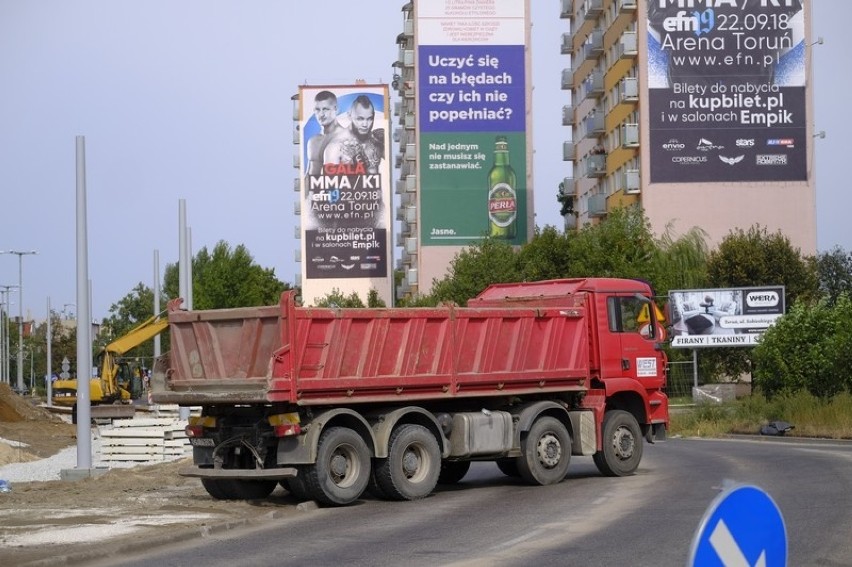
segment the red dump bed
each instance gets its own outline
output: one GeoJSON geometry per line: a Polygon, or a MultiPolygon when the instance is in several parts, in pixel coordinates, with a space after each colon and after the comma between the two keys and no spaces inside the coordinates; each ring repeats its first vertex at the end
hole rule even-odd
{"type": "Polygon", "coordinates": [[[156,402],[186,404],[288,402],[306,405],[434,399],[465,396],[498,395],[587,389],[589,373],[589,326],[586,311],[587,294],[577,288],[583,280],[561,280],[547,289],[528,284],[492,287],[470,303],[488,306],[424,308],[358,309],[296,308],[292,291],[282,295],[280,306],[203,311],[173,312],[169,315],[171,341],[170,368],[161,368],[152,381],[156,402]]]}

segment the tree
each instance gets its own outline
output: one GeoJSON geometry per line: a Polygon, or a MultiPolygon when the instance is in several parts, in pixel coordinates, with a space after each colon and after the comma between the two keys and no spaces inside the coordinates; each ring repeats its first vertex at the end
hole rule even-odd
{"type": "Polygon", "coordinates": [[[519,268],[524,281],[537,281],[567,277],[570,264],[570,235],[564,232],[559,232],[555,227],[547,225],[542,229],[536,227],[533,239],[521,247],[518,256],[519,268]]]}
{"type": "Polygon", "coordinates": [[[852,377],[849,372],[852,360],[852,302],[847,294],[841,294],[833,304],[826,298],[812,304],[797,302],[789,312],[764,334],[758,346],[754,350],[755,370],[754,374],[755,384],[767,398],[786,392],[805,390],[818,397],[827,398],[844,391],[852,392],[852,377]]]}
{"type": "Polygon", "coordinates": [[[718,248],[711,253],[708,263],[708,273],[711,285],[718,287],[737,287],[779,285],[785,286],[786,304],[790,308],[799,298],[812,299],[818,297],[818,281],[816,271],[811,260],[802,254],[798,248],[794,248],[787,237],[780,232],[769,234],[766,228],[756,224],[747,231],[740,229],[733,230],[723,239],[718,248]]]}
{"type": "Polygon", "coordinates": [[[692,289],[706,286],[708,282],[707,267],[707,261],[709,253],[706,241],[707,233],[700,228],[694,227],[684,234],[676,238],[671,233],[672,228],[670,224],[658,242],[656,257],[651,260],[654,265],[652,281],[658,294],[665,294],[674,289],[692,289]]]}
{"type": "Polygon", "coordinates": [[[461,305],[466,304],[467,300],[477,295],[492,283],[522,281],[518,258],[511,245],[495,238],[485,238],[480,242],[458,253],[451,262],[448,273],[442,280],[433,282],[432,296],[438,301],[452,301],[461,305]]]}
{"type": "MultiPolygon", "coordinates": [[[[711,252],[708,264],[708,274],[711,285],[718,288],[781,285],[785,286],[786,296],[786,305],[788,309],[798,301],[817,297],[818,282],[813,260],[802,255],[799,249],[793,247],[788,238],[780,232],[769,234],[766,228],[755,224],[747,231],[740,229],[733,230],[724,238],[717,249],[711,252]]],[[[753,368],[752,360],[753,348],[719,348],[708,349],[701,362],[702,373],[714,377],[738,377],[743,374],[751,373],[753,368]]]]}
{"type": "MultiPolygon", "coordinates": [[[[131,292],[110,307],[110,316],[103,320],[100,333],[94,340],[96,353],[114,341],[122,337],[139,325],[154,315],[154,290],[140,281],[131,292]]],[[[140,366],[148,369],[153,368],[154,341],[147,341],[123,354],[124,358],[137,358],[140,366]]],[[[165,332],[160,335],[161,341],[161,352],[167,352],[169,348],[169,334],[165,332]]],[[[165,307],[168,302],[161,297],[161,304],[162,316],[166,318],[165,307]]]]}
{"type": "MultiPolygon", "coordinates": [[[[283,291],[290,289],[289,285],[278,280],[273,269],[267,269],[257,265],[244,245],[239,245],[232,250],[226,242],[222,241],[216,244],[211,254],[206,247],[200,249],[192,261],[193,283],[192,294],[193,308],[198,310],[270,305],[277,304],[283,291]]],[[[164,276],[164,289],[166,297],[178,297],[178,264],[169,264],[166,268],[164,276]]]]}
{"type": "Polygon", "coordinates": [[[827,297],[830,303],[835,303],[842,292],[852,296],[852,252],[847,254],[841,247],[836,246],[830,251],[819,254],[816,259],[816,269],[818,276],[820,292],[827,297]]]}
{"type": "Polygon", "coordinates": [[[573,277],[611,277],[634,278],[652,281],[654,268],[652,261],[657,253],[657,246],[650,228],[650,224],[639,207],[616,208],[608,214],[606,220],[595,225],[586,225],[569,240],[570,267],[567,274],[573,277]]]}

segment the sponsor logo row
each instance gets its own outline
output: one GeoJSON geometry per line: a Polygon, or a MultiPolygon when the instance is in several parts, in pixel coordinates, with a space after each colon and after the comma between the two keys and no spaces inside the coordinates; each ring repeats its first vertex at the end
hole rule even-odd
{"type": "Polygon", "coordinates": [[[347,258],[343,258],[333,255],[327,259],[322,256],[315,256],[310,259],[312,263],[317,264],[315,269],[322,270],[330,270],[339,267],[345,270],[353,270],[358,264],[358,269],[363,270],[373,270],[377,269],[380,257],[376,255],[369,255],[364,257],[365,262],[360,262],[362,256],[351,256],[347,258]]]}
{"type": "MultiPolygon", "coordinates": [[[[754,164],[761,166],[784,166],[788,164],[788,158],[787,154],[756,154],[754,164]]],[[[708,162],[708,156],[704,155],[696,155],[694,156],[675,156],[671,158],[672,163],[680,165],[700,165],[708,162]]],[[[745,161],[745,154],[727,156],[720,153],[717,157],[722,162],[731,166],[735,166],[745,161]]]]}
{"type": "MultiPolygon", "coordinates": [[[[688,149],[694,149],[701,152],[706,152],[725,149],[724,145],[717,144],[706,138],[700,138],[696,145],[687,144],[675,138],[671,138],[666,142],[661,145],[662,149],[671,152],[680,152],[688,149]]],[[[765,140],[765,146],[776,147],[784,147],[791,148],[795,147],[795,138],[769,138],[765,140]]],[[[737,148],[753,148],[757,146],[757,140],[754,138],[739,138],[734,141],[737,148]]]]}

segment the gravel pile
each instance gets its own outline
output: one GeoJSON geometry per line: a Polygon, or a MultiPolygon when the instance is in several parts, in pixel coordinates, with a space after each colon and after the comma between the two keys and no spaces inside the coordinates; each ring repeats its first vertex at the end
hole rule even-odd
{"type": "MultiPolygon", "coordinates": [[[[56,481],[60,480],[62,470],[77,468],[77,446],[71,446],[60,451],[56,454],[48,458],[24,462],[12,463],[0,466],[0,480],[4,480],[11,484],[18,482],[47,481],[56,481]]],[[[92,467],[97,468],[127,468],[149,463],[125,462],[105,464],[99,460],[100,449],[100,439],[93,433],[91,446],[92,452],[92,467]]],[[[0,438],[0,443],[26,450],[26,445],[18,442],[0,438]]]]}

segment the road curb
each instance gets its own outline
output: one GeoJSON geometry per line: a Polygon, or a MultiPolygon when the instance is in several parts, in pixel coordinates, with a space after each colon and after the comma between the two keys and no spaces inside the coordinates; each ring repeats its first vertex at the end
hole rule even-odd
{"type": "MultiPolygon", "coordinates": [[[[61,554],[21,564],[21,567],[55,567],[59,565],[77,565],[89,562],[106,560],[110,558],[117,558],[124,554],[133,554],[151,549],[151,542],[144,538],[144,532],[140,531],[134,541],[116,545],[110,545],[108,549],[104,550],[95,549],[66,554],[61,554]]],[[[288,515],[284,510],[273,510],[257,517],[249,519],[241,518],[208,525],[179,529],[165,536],[157,535],[156,548],[202,538],[206,538],[270,520],[280,519],[288,515]]],[[[298,504],[292,507],[292,511],[311,511],[319,508],[315,502],[309,501],[298,504]]]]}

